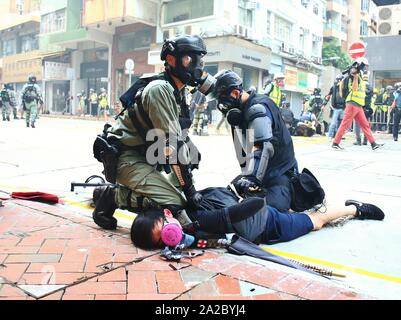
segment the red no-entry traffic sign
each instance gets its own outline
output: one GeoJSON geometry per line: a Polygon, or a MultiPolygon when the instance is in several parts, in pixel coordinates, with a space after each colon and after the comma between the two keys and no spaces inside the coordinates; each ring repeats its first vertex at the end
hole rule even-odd
{"type": "Polygon", "coordinates": [[[354,59],[360,58],[365,56],[366,52],[366,47],[364,43],[362,42],[355,42],[357,43],[353,43],[349,48],[349,51],[348,51],[351,58],[354,59]]]}

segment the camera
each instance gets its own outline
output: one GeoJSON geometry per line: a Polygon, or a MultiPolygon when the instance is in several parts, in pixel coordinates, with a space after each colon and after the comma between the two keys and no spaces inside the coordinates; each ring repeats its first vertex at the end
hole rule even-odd
{"type": "Polygon", "coordinates": [[[352,69],[354,68],[357,69],[358,73],[365,70],[366,66],[367,65],[363,62],[360,63],[356,61],[344,71],[342,73],[343,75],[350,74],[352,69]]]}

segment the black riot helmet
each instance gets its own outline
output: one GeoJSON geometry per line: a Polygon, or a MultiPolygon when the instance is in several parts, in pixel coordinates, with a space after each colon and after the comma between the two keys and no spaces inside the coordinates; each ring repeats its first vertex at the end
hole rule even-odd
{"type": "Polygon", "coordinates": [[[216,81],[212,95],[218,102],[218,108],[223,114],[227,116],[227,120],[232,126],[236,126],[240,124],[242,118],[241,103],[241,98],[243,90],[243,82],[241,78],[234,72],[230,70],[223,70],[214,76],[216,81]],[[231,92],[236,89],[242,93],[238,98],[231,97],[231,92]]]}
{"type": "Polygon", "coordinates": [[[36,76],[32,75],[30,75],[28,79],[28,81],[30,84],[34,84],[38,81],[37,80],[36,76]]]}
{"type": "Polygon", "coordinates": [[[319,88],[315,88],[313,94],[316,95],[316,96],[321,94],[321,89],[319,88]]]}
{"type": "Polygon", "coordinates": [[[172,67],[166,63],[166,70],[171,72],[175,76],[179,78],[184,84],[188,84],[192,86],[198,86],[201,82],[204,70],[203,56],[207,54],[206,46],[202,38],[196,35],[188,36],[187,34],[173,39],[165,40],[161,53],[161,60],[166,61],[168,55],[173,55],[176,59],[176,66],[172,67]]]}
{"type": "Polygon", "coordinates": [[[4,87],[7,91],[8,90],[13,91],[14,89],[13,85],[9,83],[7,84],[5,84],[4,87]]]}

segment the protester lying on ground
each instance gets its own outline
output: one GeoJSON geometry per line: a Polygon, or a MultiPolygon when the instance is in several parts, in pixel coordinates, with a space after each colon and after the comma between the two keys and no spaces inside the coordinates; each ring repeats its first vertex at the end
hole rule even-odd
{"type": "MultiPolygon", "coordinates": [[[[160,249],[171,245],[171,234],[179,236],[178,243],[187,247],[196,247],[199,240],[205,240],[204,235],[213,234],[213,239],[226,239],[226,234],[235,233],[249,241],[259,244],[274,244],[293,240],[314,231],[318,231],[327,224],[342,217],[348,217],[363,220],[383,220],[385,216],[382,210],[374,205],[351,200],[346,201],[345,206],[333,207],[328,207],[326,213],[315,212],[311,214],[282,212],[265,204],[265,200],[258,198],[249,198],[239,204],[218,210],[200,210],[192,213],[196,226],[182,227],[169,210],[153,209],[148,212],[137,217],[131,227],[131,239],[136,247],[146,250],[160,249]],[[168,232],[175,228],[177,232],[168,232]]],[[[236,203],[233,195],[229,202],[236,203]]],[[[228,191],[226,195],[230,198],[228,191]]]]}

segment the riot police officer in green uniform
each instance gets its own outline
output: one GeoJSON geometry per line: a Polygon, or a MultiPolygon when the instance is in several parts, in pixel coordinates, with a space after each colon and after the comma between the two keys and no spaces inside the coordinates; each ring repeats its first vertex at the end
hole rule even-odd
{"type": "Polygon", "coordinates": [[[2,111],[3,121],[10,121],[10,117],[12,110],[14,114],[14,119],[16,119],[15,107],[17,104],[16,100],[15,93],[11,84],[5,84],[2,89],[0,93],[0,103],[2,106],[2,111]]]}
{"type": "Polygon", "coordinates": [[[35,75],[31,75],[28,80],[28,83],[23,86],[22,91],[22,99],[23,107],[26,112],[26,125],[29,129],[29,127],[35,128],[35,122],[37,118],[38,114],[38,107],[43,104],[43,98],[42,100],[41,90],[37,83],[37,79],[35,75]]]}
{"type": "Polygon", "coordinates": [[[185,209],[198,207],[202,201],[202,197],[195,189],[191,171],[196,167],[200,157],[196,149],[189,139],[187,130],[191,125],[186,96],[188,92],[186,85],[197,87],[204,93],[212,86],[214,78],[204,72],[203,56],[207,53],[203,40],[198,36],[181,36],[164,42],[161,54],[161,60],[165,61],[165,72],[151,79],[141,79],[130,88],[120,99],[124,107],[130,106],[117,120],[116,124],[107,130],[105,137],[119,153],[116,169],[116,182],[119,187],[108,187],[100,192],[99,199],[95,201],[96,208],[93,213],[94,222],[105,229],[114,230],[117,226],[117,220],[112,216],[117,208],[123,208],[139,213],[154,207],[168,207],[183,226],[191,223],[185,209]],[[153,138],[163,145],[162,151],[152,152],[154,144],[153,138]],[[151,136],[152,143],[146,140],[151,136]],[[143,83],[143,89],[137,85],[143,83]]]}

